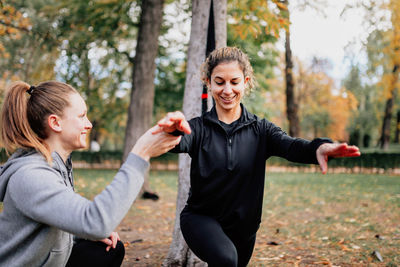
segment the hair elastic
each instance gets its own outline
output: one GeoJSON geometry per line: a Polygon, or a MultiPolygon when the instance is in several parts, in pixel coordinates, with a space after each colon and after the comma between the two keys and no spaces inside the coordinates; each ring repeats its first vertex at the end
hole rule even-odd
{"type": "Polygon", "coordinates": [[[27,93],[31,95],[36,88],[35,86],[31,85],[29,89],[28,88],[27,93]]]}

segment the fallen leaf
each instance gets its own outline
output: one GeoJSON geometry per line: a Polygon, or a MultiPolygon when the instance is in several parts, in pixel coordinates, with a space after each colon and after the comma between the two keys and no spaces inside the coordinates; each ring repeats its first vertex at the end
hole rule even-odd
{"type": "Polygon", "coordinates": [[[331,266],[331,263],[328,261],[321,261],[317,262],[313,262],[313,264],[318,264],[327,265],[331,266]]]}
{"type": "Polygon", "coordinates": [[[383,259],[380,253],[378,252],[380,251],[373,251],[371,255],[375,258],[379,260],[381,262],[383,262],[383,259]]]}
{"type": "Polygon", "coordinates": [[[352,250],[345,245],[340,244],[341,249],[344,251],[350,251],[352,250]]]}

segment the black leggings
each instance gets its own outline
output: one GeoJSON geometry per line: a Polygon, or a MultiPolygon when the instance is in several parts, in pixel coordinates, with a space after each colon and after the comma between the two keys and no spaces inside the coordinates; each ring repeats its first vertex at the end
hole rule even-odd
{"type": "Polygon", "coordinates": [[[254,247],[256,238],[256,234],[245,238],[243,237],[239,237],[237,233],[224,231],[219,222],[212,217],[196,214],[185,209],[181,214],[180,219],[181,230],[185,240],[191,250],[203,261],[207,262],[209,267],[218,267],[222,266],[227,267],[242,267],[247,265],[250,260],[254,247]]]}
{"type": "Polygon", "coordinates": [[[73,247],[72,252],[66,266],[69,267],[109,267],[119,267],[123,260],[125,253],[125,249],[123,243],[119,240],[115,249],[111,248],[108,252],[106,249],[107,245],[103,242],[86,240],[82,239],[77,239],[73,247]]]}

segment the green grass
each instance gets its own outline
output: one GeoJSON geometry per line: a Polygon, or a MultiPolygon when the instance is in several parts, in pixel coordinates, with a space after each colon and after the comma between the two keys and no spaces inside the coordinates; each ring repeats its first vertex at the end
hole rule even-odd
{"type": "MultiPolygon", "coordinates": [[[[343,266],[400,266],[400,176],[361,174],[330,174],[324,175],[317,173],[268,173],[266,177],[262,223],[257,235],[257,242],[250,266],[293,266],[296,262],[300,266],[322,266],[327,263],[343,266]],[[384,260],[383,264],[379,262],[370,254],[375,250],[379,251],[384,260]],[[267,244],[271,241],[279,242],[279,246],[271,246],[267,244]]],[[[74,172],[77,192],[88,198],[92,198],[111,182],[116,172],[115,170],[87,170],[79,169],[74,172]]],[[[177,190],[177,172],[173,171],[150,172],[150,186],[165,199],[174,204],[177,190]]],[[[131,212],[139,214],[141,210],[133,208],[131,212]]],[[[174,217],[174,212],[170,212],[167,216],[174,217]]]]}
{"type": "MultiPolygon", "coordinates": [[[[269,173],[266,178],[266,183],[263,214],[263,223],[258,234],[268,239],[276,239],[283,243],[289,244],[286,257],[296,261],[296,254],[303,248],[307,248],[309,254],[313,252],[316,256],[315,262],[324,258],[329,259],[336,265],[376,262],[370,255],[374,250],[380,251],[386,263],[400,263],[400,176],[348,174],[331,174],[327,175],[308,173],[269,173]],[[298,251],[291,251],[290,248],[296,248],[298,251]],[[376,234],[384,239],[377,239],[376,234]],[[279,234],[275,234],[277,230],[279,228],[279,234]]],[[[259,255],[275,256],[273,247],[266,250],[259,251],[259,255]]],[[[262,244],[263,240],[258,239],[262,244]]]]}

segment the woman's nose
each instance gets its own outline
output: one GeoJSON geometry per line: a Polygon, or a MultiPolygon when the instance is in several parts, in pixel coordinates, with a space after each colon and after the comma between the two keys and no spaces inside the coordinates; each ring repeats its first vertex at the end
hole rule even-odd
{"type": "Polygon", "coordinates": [[[229,83],[225,83],[224,90],[223,88],[223,93],[228,94],[230,94],[232,92],[232,88],[230,84],[229,83]]]}
{"type": "Polygon", "coordinates": [[[87,129],[91,129],[93,126],[89,119],[87,117],[86,121],[87,119],[86,127],[87,129]]]}

